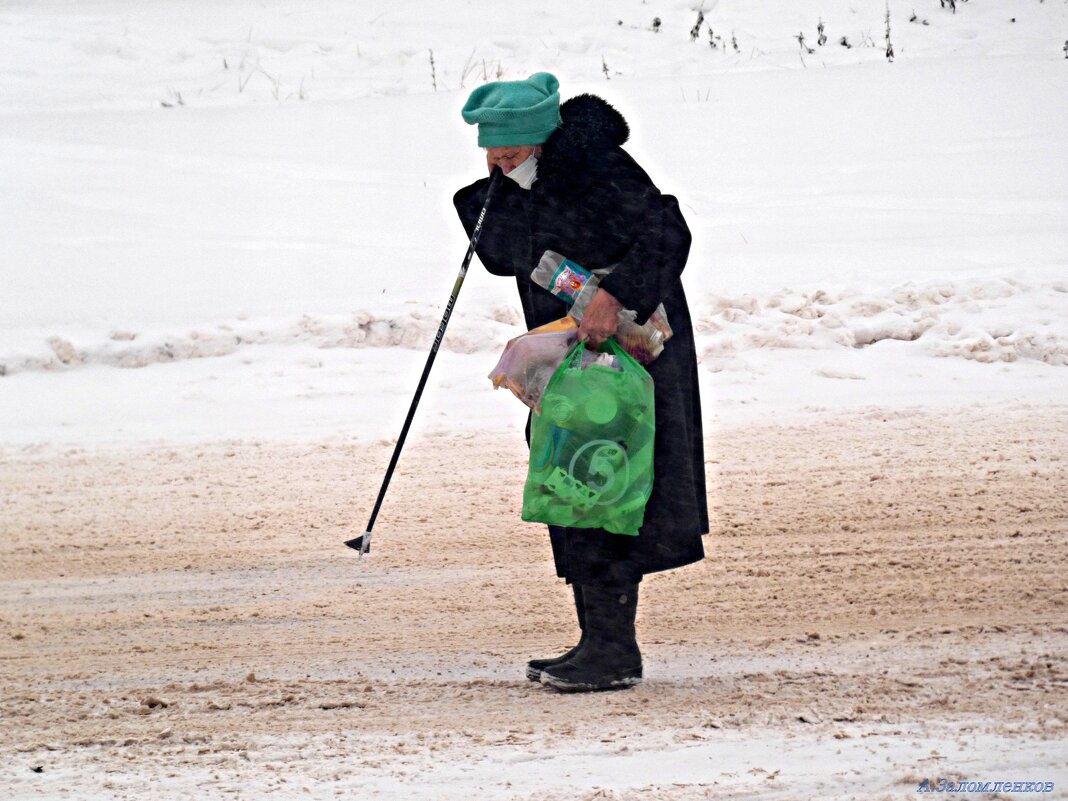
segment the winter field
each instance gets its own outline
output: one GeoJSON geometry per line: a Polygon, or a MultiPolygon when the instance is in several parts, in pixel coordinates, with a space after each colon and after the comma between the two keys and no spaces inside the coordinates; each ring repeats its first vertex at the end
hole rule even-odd
{"type": "Polygon", "coordinates": [[[20,799],[705,799],[914,798],[922,780],[1056,782],[1055,797],[1068,789],[1068,130],[1068,4],[1063,0],[890,1],[891,64],[886,57],[885,1],[536,2],[56,2],[0,3],[0,749],[0,797],[20,799]],[[466,246],[450,196],[485,171],[480,150],[458,111],[472,87],[548,69],[560,77],[563,97],[593,91],[616,105],[632,126],[628,150],[682,206],[695,238],[684,280],[698,333],[712,520],[705,563],[644,581],[638,627],[649,678],[630,692],[565,698],[524,680],[524,661],[568,647],[577,634],[541,528],[519,521],[525,408],[485,379],[508,339],[523,331],[514,286],[473,264],[376,531],[374,552],[360,561],[339,542],[361,532],[466,246]]]}

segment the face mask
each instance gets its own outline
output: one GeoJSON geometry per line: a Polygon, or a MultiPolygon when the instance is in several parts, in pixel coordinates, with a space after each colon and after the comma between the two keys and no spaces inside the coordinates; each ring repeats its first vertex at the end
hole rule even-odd
{"type": "Polygon", "coordinates": [[[537,175],[537,168],[538,160],[536,156],[530,155],[526,160],[507,173],[507,177],[515,181],[518,185],[524,189],[529,190],[536,179],[537,175]]]}

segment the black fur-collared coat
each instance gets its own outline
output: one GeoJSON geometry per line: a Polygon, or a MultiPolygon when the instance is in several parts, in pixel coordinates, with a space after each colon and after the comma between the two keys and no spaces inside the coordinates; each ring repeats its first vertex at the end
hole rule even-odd
{"type": "MultiPolygon", "coordinates": [[[[549,527],[557,574],[579,584],[612,585],[635,583],[645,574],[686,565],[704,557],[702,537],[708,530],[701,416],[695,348],[691,321],[680,278],[690,248],[691,236],[674,197],[661,194],[646,173],[621,147],[629,137],[629,127],[620,113],[599,97],[581,94],[561,106],[562,123],[545,144],[538,165],[538,178],[529,191],[503,178],[486,214],[476,254],[491,273],[515,278],[528,330],[565,316],[567,305],[529,279],[544,250],[555,250],[589,269],[614,267],[599,285],[645,321],[662,301],[674,334],[657,360],[646,366],[655,383],[654,484],[639,537],[617,535],[598,529],[549,527]]],[[[460,190],[453,200],[469,236],[484,202],[489,181],[486,177],[460,190]]]]}

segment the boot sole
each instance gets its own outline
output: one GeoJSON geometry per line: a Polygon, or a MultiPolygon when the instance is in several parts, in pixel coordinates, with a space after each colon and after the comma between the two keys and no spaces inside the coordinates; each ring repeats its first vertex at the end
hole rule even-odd
{"type": "Polygon", "coordinates": [[[561,692],[591,692],[624,689],[638,685],[642,682],[642,675],[608,678],[595,682],[569,682],[555,677],[543,671],[540,679],[542,684],[561,692]]]}

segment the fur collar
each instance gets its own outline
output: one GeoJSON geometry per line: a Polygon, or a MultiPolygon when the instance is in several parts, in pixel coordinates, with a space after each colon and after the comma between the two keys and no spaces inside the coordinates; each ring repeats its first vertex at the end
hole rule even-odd
{"type": "Polygon", "coordinates": [[[629,126],[620,112],[600,97],[588,94],[582,94],[568,100],[561,105],[562,124],[550,137],[545,144],[541,161],[547,166],[566,169],[588,161],[593,155],[614,149],[624,144],[629,139],[629,126]]]}

